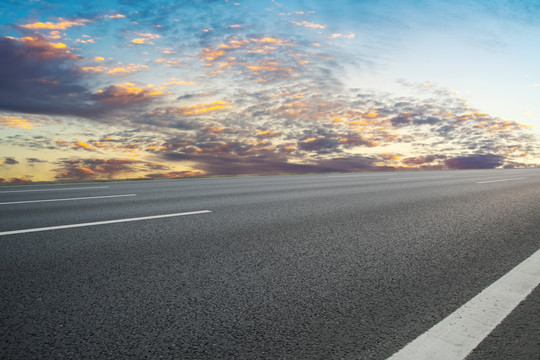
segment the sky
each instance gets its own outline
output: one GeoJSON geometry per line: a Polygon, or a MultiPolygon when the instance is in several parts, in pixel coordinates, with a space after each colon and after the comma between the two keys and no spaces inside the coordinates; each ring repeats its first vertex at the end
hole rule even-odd
{"type": "Polygon", "coordinates": [[[176,1],[98,0],[92,1],[0,0],[0,183],[14,183],[138,178],[145,179],[224,175],[368,171],[475,169],[537,167],[540,163],[540,1],[477,1],[371,0],[359,1],[251,1],[237,0],[176,1]]]}

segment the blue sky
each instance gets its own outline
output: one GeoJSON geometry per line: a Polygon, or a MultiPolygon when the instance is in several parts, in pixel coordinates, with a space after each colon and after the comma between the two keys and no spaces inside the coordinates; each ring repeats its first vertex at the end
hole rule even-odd
{"type": "Polygon", "coordinates": [[[497,168],[528,167],[540,164],[538,141],[540,134],[540,46],[540,3],[525,1],[108,1],[81,2],[73,1],[3,1],[0,13],[0,130],[0,182],[182,177],[206,175],[386,170],[497,168]]]}

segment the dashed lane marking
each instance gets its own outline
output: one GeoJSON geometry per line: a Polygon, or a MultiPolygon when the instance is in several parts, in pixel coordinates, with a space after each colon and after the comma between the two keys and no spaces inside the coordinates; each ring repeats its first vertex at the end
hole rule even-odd
{"type": "Polygon", "coordinates": [[[17,230],[10,231],[0,232],[0,236],[26,233],[39,232],[72,228],[93,226],[109,224],[129,222],[165,218],[199,214],[208,213],[212,212],[208,210],[200,210],[202,211],[197,211],[178,213],[160,215],[141,217],[111,220],[94,222],[74,224],[55,226],[36,228],[17,230]]]}
{"type": "Polygon", "coordinates": [[[0,205],[27,204],[32,203],[51,202],[70,201],[82,200],[97,199],[111,198],[126,197],[136,196],[136,194],[124,194],[120,195],[99,196],[89,197],[70,198],[52,199],[32,200],[22,201],[4,202],[0,202],[0,205]]]}

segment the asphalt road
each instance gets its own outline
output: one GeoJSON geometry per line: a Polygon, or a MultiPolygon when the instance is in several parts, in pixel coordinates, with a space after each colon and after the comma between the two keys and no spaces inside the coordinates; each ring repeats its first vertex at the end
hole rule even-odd
{"type": "MultiPolygon", "coordinates": [[[[0,232],[206,210],[211,212],[188,215],[0,236],[1,359],[124,358],[248,359],[263,358],[311,359],[386,359],[468,301],[540,248],[540,169],[517,170],[491,170],[271,176],[0,187],[0,232]]],[[[538,288],[470,355],[470,360],[504,358],[537,359],[540,352],[540,295],[538,288]],[[503,357],[503,347],[511,357],[503,357]]]]}

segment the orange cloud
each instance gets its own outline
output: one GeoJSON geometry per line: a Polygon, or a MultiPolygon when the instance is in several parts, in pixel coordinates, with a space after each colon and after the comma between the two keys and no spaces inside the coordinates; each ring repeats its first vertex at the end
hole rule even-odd
{"type": "Polygon", "coordinates": [[[14,183],[27,183],[31,182],[31,180],[27,178],[22,178],[12,177],[9,182],[14,183]]]}
{"type": "Polygon", "coordinates": [[[375,112],[367,112],[369,113],[365,113],[364,112],[363,117],[368,118],[376,118],[380,116],[381,115],[375,112]]]}
{"type": "Polygon", "coordinates": [[[153,42],[150,40],[146,38],[133,38],[135,39],[131,40],[131,43],[139,45],[153,45],[153,42]]]}
{"type": "Polygon", "coordinates": [[[33,128],[34,125],[31,120],[23,118],[19,116],[10,116],[0,115],[0,125],[3,126],[14,128],[20,128],[29,129],[33,128]]]}
{"type": "Polygon", "coordinates": [[[270,61],[268,60],[266,61],[261,62],[257,65],[246,65],[246,69],[247,68],[254,71],[265,71],[269,72],[276,71],[285,71],[290,72],[295,70],[291,68],[286,68],[282,66],[279,62],[275,61],[270,61]]]}
{"type": "Polygon", "coordinates": [[[51,22],[38,22],[20,26],[26,29],[37,30],[65,30],[73,26],[82,26],[91,21],[86,19],[77,19],[72,21],[59,18],[59,21],[55,23],[51,22]]]}
{"type": "Polygon", "coordinates": [[[121,74],[125,74],[134,72],[139,71],[143,69],[147,69],[150,67],[146,65],[142,65],[130,64],[129,65],[116,67],[108,71],[107,74],[116,75],[121,74]]]}
{"type": "Polygon", "coordinates": [[[256,136],[260,138],[266,138],[278,136],[281,133],[278,131],[271,131],[267,130],[261,131],[263,130],[257,130],[257,132],[256,136]]]}
{"type": "Polygon", "coordinates": [[[293,45],[289,41],[270,37],[261,37],[262,38],[239,39],[241,40],[234,39],[214,47],[204,48],[199,54],[200,59],[209,63],[210,64],[215,60],[225,56],[229,53],[235,50],[243,50],[249,53],[257,53],[266,54],[278,48],[275,46],[289,46],[293,45]]]}
{"type": "Polygon", "coordinates": [[[269,43],[279,45],[291,45],[291,43],[290,42],[286,40],[269,37],[264,37],[262,38],[255,38],[249,39],[253,42],[258,43],[268,44],[269,43]]]}
{"type": "Polygon", "coordinates": [[[81,70],[83,72],[102,72],[108,69],[107,67],[101,66],[91,66],[87,67],[82,67],[81,70]]]}
{"type": "Polygon", "coordinates": [[[182,114],[186,114],[190,115],[195,114],[202,114],[210,112],[219,111],[221,110],[232,109],[231,102],[225,101],[215,101],[211,103],[201,103],[189,106],[182,105],[180,108],[176,109],[175,113],[182,114]]]}
{"type": "Polygon", "coordinates": [[[205,60],[210,61],[212,61],[224,55],[226,51],[222,50],[216,50],[209,48],[204,48],[200,53],[200,57],[205,60]]]}
{"type": "Polygon", "coordinates": [[[89,151],[96,151],[96,149],[90,145],[86,143],[79,141],[75,141],[72,146],[72,149],[83,149],[89,151]]]}
{"type": "Polygon", "coordinates": [[[143,102],[164,94],[162,91],[156,90],[151,86],[144,88],[136,87],[134,83],[127,83],[123,84],[110,86],[104,89],[100,89],[96,95],[97,99],[106,103],[123,104],[131,104],[143,102]]]}
{"type": "Polygon", "coordinates": [[[31,55],[39,60],[45,60],[57,58],[76,59],[81,57],[78,55],[72,54],[68,46],[62,43],[56,43],[48,41],[44,36],[37,34],[32,35],[34,36],[26,36],[19,39],[11,37],[6,38],[17,41],[22,43],[31,50],[31,55]]]}

